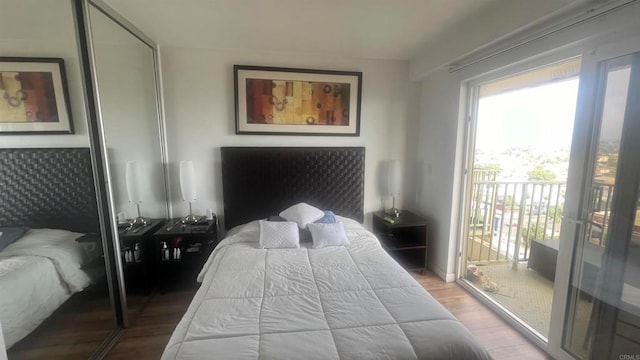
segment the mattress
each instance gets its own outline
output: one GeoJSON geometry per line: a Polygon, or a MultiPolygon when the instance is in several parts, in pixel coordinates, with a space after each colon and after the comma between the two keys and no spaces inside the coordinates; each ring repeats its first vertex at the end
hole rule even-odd
{"type": "Polygon", "coordinates": [[[313,249],[307,244],[298,249],[258,249],[259,225],[255,221],[234,229],[215,249],[199,275],[202,285],[171,337],[162,355],[162,359],[195,359],[199,358],[250,359],[490,359],[489,355],[475,340],[464,326],[459,322],[382,249],[374,235],[352,220],[341,218],[351,245],[313,249]]]}
{"type": "Polygon", "coordinates": [[[97,252],[75,242],[76,238],[83,235],[62,230],[46,229],[31,229],[23,237],[0,252],[0,317],[6,345],[9,348],[34,330],[73,294],[84,289],[91,283],[91,278],[81,268],[82,264],[89,262],[96,256],[97,252]]]}

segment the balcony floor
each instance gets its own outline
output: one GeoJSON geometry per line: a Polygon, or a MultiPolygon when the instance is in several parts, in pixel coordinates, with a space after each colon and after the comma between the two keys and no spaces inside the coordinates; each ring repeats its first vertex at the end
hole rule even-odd
{"type": "MultiPolygon", "coordinates": [[[[543,277],[533,270],[527,268],[527,262],[518,263],[518,270],[512,270],[511,262],[500,262],[487,265],[478,265],[478,270],[489,277],[489,281],[496,282],[499,286],[498,291],[484,291],[487,295],[530,326],[547,339],[549,332],[551,308],[553,295],[553,282],[543,277]]],[[[583,345],[592,309],[592,302],[581,298],[577,305],[574,321],[574,332],[571,340],[574,350],[580,353],[586,350],[583,345]]]]}
{"type": "Polygon", "coordinates": [[[514,314],[546,338],[548,337],[553,291],[553,283],[527,267],[527,262],[518,263],[518,270],[512,270],[511,262],[501,262],[488,265],[478,265],[478,269],[493,282],[497,283],[499,287],[497,291],[484,291],[487,295],[514,314]]]}

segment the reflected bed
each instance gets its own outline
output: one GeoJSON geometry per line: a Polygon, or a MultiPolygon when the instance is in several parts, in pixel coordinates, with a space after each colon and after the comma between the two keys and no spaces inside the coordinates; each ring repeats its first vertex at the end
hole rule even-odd
{"type": "Polygon", "coordinates": [[[89,263],[102,254],[96,243],[80,244],[74,240],[84,234],[61,230],[47,229],[31,229],[21,238],[0,252],[0,314],[6,346],[9,348],[34,330],[62,304],[74,294],[85,289],[92,281],[92,276],[83,270],[82,266],[89,263]]]}
{"type": "Polygon", "coordinates": [[[82,291],[99,276],[104,276],[104,266],[95,268],[90,275],[82,267],[101,256],[102,250],[99,239],[82,244],[74,241],[84,233],[99,233],[99,222],[89,148],[25,148],[21,149],[0,149],[0,204],[0,228],[25,228],[29,229],[24,235],[0,250],[0,315],[7,349],[29,334],[75,293],[82,291]]]}

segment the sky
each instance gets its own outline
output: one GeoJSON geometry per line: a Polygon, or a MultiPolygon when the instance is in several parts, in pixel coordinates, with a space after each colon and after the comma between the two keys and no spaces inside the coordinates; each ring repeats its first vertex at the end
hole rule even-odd
{"type": "Polygon", "coordinates": [[[478,121],[476,140],[476,148],[489,152],[500,152],[513,147],[528,147],[546,150],[569,149],[571,142],[578,90],[578,78],[535,87],[523,89],[481,98],[479,102],[478,121]]]}

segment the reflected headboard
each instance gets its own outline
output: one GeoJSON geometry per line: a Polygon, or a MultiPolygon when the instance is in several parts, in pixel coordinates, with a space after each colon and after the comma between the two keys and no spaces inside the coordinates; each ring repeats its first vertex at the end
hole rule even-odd
{"type": "Polygon", "coordinates": [[[261,219],[277,214],[286,208],[299,202],[305,202],[324,210],[333,210],[336,214],[363,222],[365,147],[221,147],[225,225],[226,229],[254,220],[261,219]]]}
{"type": "Polygon", "coordinates": [[[31,228],[55,228],[81,232],[96,232],[100,231],[90,152],[89,148],[9,148],[0,150],[0,226],[25,226],[31,228]]]}

